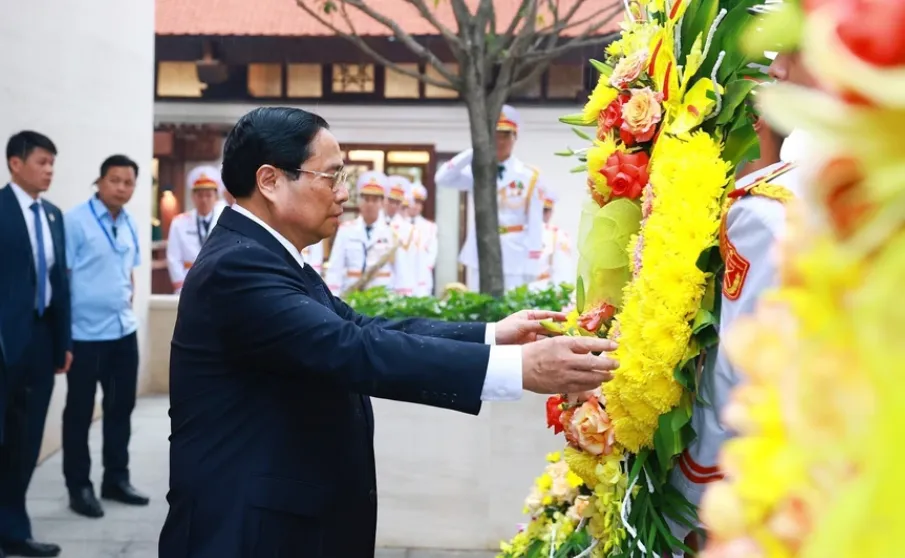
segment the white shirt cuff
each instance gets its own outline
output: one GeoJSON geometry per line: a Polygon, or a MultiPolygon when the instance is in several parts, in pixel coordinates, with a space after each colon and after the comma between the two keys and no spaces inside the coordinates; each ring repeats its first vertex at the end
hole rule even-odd
{"type": "Polygon", "coordinates": [[[485,339],[484,344],[487,345],[492,345],[490,346],[496,345],[495,338],[495,323],[487,323],[485,331],[485,339]]]}
{"type": "MultiPolygon", "coordinates": [[[[497,346],[493,345],[490,349],[489,361],[481,396],[481,401],[515,401],[521,398],[523,389],[522,378],[522,346],[497,346]]],[[[492,328],[488,324],[488,332],[492,328]]]]}

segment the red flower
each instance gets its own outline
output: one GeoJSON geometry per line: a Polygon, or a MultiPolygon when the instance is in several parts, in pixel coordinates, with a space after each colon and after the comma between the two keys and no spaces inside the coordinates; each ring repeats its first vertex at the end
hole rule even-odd
{"type": "Polygon", "coordinates": [[[599,113],[598,120],[598,138],[601,139],[613,129],[617,129],[621,127],[623,123],[622,110],[623,105],[631,96],[627,94],[621,94],[608,105],[604,110],[599,113]]]}
{"type": "Polygon", "coordinates": [[[603,324],[609,320],[615,315],[616,307],[606,303],[601,304],[586,312],[581,315],[578,320],[578,324],[587,331],[592,332],[597,332],[603,324]]]}
{"type": "Polygon", "coordinates": [[[610,156],[601,172],[606,178],[613,195],[631,199],[640,199],[643,189],[649,181],[648,169],[649,159],[648,154],[642,151],[630,154],[621,151],[617,151],[610,156]]]}
{"type": "Polygon", "coordinates": [[[840,39],[852,54],[866,63],[882,67],[892,67],[905,65],[905,3],[901,0],[838,0],[838,20],[837,33],[840,39]]]}
{"type": "Polygon", "coordinates": [[[561,420],[563,412],[562,406],[565,401],[564,397],[560,395],[555,395],[550,397],[549,397],[546,403],[546,408],[547,428],[554,428],[554,433],[558,434],[564,430],[561,420]]]}

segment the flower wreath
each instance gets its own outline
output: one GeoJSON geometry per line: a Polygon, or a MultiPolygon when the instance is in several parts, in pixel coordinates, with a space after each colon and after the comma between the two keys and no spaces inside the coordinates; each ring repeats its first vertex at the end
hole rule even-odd
{"type": "Polygon", "coordinates": [[[704,495],[701,514],[711,535],[704,553],[708,557],[758,556],[766,558],[900,556],[905,545],[905,532],[900,528],[905,490],[898,467],[904,452],[897,441],[905,424],[905,347],[900,340],[905,327],[905,306],[898,302],[905,279],[905,151],[900,136],[905,117],[905,5],[899,0],[805,0],[803,11],[793,2],[764,26],[803,20],[802,58],[823,86],[823,91],[781,86],[764,94],[764,111],[778,125],[805,129],[816,143],[806,174],[810,175],[807,214],[794,206],[783,243],[780,287],[763,298],[754,316],[737,322],[724,340],[729,356],[749,377],[733,394],[728,419],[740,436],[726,443],[720,461],[728,479],[712,485],[704,495]]]}
{"type": "MultiPolygon", "coordinates": [[[[753,19],[747,10],[759,0],[650,0],[629,2],[621,37],[607,48],[605,61],[591,61],[601,76],[582,112],[561,119],[592,145],[584,150],[566,150],[559,155],[578,157],[583,164],[575,170],[587,173],[590,198],[583,211],[578,244],[580,256],[576,307],[565,324],[548,326],[567,335],[607,336],[620,344],[614,356],[621,364],[613,379],[591,395],[551,397],[547,406],[548,425],[565,435],[568,445],[563,456],[572,471],[584,481],[591,498],[581,521],[566,539],[552,541],[547,555],[555,557],[659,555],[689,549],[670,533],[669,522],[696,526],[696,510],[667,482],[674,463],[693,437],[690,420],[697,378],[707,354],[718,342],[719,280],[723,265],[718,248],[718,230],[726,193],[734,188],[733,170],[744,161],[758,157],[758,143],[748,98],[762,72],[751,65],[767,63],[761,56],[750,56],[739,48],[739,35],[753,19]],[[596,129],[593,137],[582,130],[583,126],[596,129]]],[[[502,546],[504,558],[535,555],[525,553],[529,545],[502,546]]]]}

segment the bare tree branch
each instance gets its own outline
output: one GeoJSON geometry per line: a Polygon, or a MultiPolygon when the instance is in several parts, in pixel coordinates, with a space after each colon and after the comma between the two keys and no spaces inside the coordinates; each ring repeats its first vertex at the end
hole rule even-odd
{"type": "MultiPolygon", "coordinates": [[[[453,13],[459,28],[459,36],[467,42],[469,40],[468,33],[472,23],[472,15],[467,6],[464,0],[450,0],[453,13]]],[[[468,43],[466,47],[470,46],[468,43]]]]}
{"type": "Polygon", "coordinates": [[[342,30],[317,12],[317,8],[313,8],[307,4],[312,0],[296,0],[298,5],[308,14],[330,30],[355,44],[359,48],[379,63],[407,76],[413,77],[431,85],[447,89],[460,90],[460,80],[428,49],[417,42],[410,34],[406,32],[393,20],[367,6],[363,0],[342,0],[339,10],[348,26],[349,31],[342,30]],[[447,83],[399,66],[378,53],[365,42],[356,32],[347,11],[347,6],[352,6],[392,30],[397,39],[407,47],[415,54],[426,61],[437,70],[447,83]]]}
{"type": "Polygon", "coordinates": [[[505,91],[507,94],[511,89],[511,83],[516,74],[515,72],[519,64],[519,60],[530,47],[530,44],[535,36],[535,25],[537,17],[537,11],[538,3],[534,2],[529,7],[528,13],[524,16],[524,24],[510,45],[508,54],[501,64],[496,83],[494,87],[494,94],[498,91],[505,91]]]}
{"type": "MultiPolygon", "coordinates": [[[[527,11],[532,0],[522,0],[515,13],[508,27],[502,35],[497,35],[498,38],[503,37],[494,48],[490,49],[488,53],[488,59],[494,61],[500,56],[510,43],[507,39],[514,36],[516,30],[524,19],[524,15],[527,11]]],[[[496,29],[493,29],[494,33],[496,33],[496,29]]]]}
{"type": "Polygon", "coordinates": [[[409,4],[416,8],[421,16],[426,20],[442,35],[453,52],[457,57],[464,49],[464,44],[452,30],[442,24],[433,12],[429,8],[423,0],[404,0],[409,4]]]}
{"type": "Polygon", "coordinates": [[[603,20],[598,21],[601,26],[610,22],[613,18],[624,10],[623,4],[618,1],[603,7],[589,15],[575,21],[571,21],[574,16],[578,6],[584,3],[585,0],[579,0],[565,17],[557,24],[538,30],[538,34],[561,34],[563,31],[574,28],[595,20],[606,14],[603,20]]]}

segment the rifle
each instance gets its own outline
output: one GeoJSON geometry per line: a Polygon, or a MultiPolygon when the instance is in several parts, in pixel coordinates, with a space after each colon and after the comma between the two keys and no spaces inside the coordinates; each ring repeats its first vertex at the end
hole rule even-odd
{"type": "Polygon", "coordinates": [[[381,268],[392,260],[400,246],[398,240],[388,252],[381,257],[374,265],[364,271],[359,279],[351,286],[345,292],[361,291],[364,290],[373,279],[381,268]]]}

